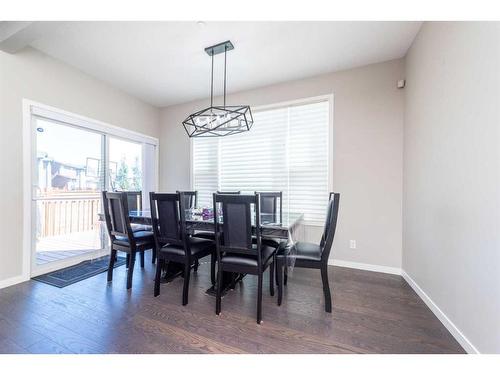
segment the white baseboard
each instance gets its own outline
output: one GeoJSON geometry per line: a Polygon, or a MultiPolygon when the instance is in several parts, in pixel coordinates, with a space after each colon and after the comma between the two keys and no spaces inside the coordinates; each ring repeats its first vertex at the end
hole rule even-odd
{"type": "Polygon", "coordinates": [[[392,274],[401,275],[441,322],[450,333],[464,349],[468,354],[480,354],[479,350],[474,346],[458,328],[444,313],[425,292],[404,270],[394,267],[383,266],[370,264],[346,261],[333,259],[329,259],[328,264],[331,265],[349,268],[392,274]]]}
{"type": "Polygon", "coordinates": [[[480,354],[479,350],[470,342],[467,338],[458,328],[445,314],[415,281],[402,269],[402,276],[417,294],[431,310],[441,322],[458,342],[464,349],[467,353],[472,354],[480,354]]]}
{"type": "Polygon", "coordinates": [[[329,259],[328,264],[330,265],[349,268],[385,273],[397,275],[401,275],[401,269],[396,267],[392,267],[379,265],[370,264],[355,262],[341,260],[335,259],[329,259]]]}
{"type": "Polygon", "coordinates": [[[29,280],[29,277],[23,275],[19,275],[19,276],[12,277],[4,280],[0,280],[0,289],[2,289],[19,283],[24,282],[29,280]]]}

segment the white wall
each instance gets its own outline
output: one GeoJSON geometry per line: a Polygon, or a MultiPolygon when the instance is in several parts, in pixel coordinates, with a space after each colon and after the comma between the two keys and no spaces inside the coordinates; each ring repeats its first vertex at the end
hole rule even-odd
{"type": "Polygon", "coordinates": [[[498,23],[449,22],[445,23],[425,23],[406,57],[406,79],[404,145],[404,203],[403,268],[418,285],[454,324],[469,342],[480,352],[500,352],[500,163],[500,28],[498,23]]]}
{"type": "Polygon", "coordinates": [[[22,125],[22,98],[29,99],[101,121],[156,137],[159,137],[159,110],[97,80],[88,76],[33,49],[27,48],[15,54],[0,53],[0,205],[2,214],[0,216],[0,237],[2,241],[0,248],[0,285],[7,283],[7,279],[16,278],[22,274],[22,231],[23,209],[23,192],[22,125]]]}
{"type": "MultiPolygon", "coordinates": [[[[335,259],[401,268],[402,198],[402,151],[404,96],[403,91],[396,88],[396,81],[402,78],[404,66],[403,59],[368,66],[238,93],[228,96],[229,103],[257,106],[334,93],[334,118],[333,141],[334,153],[333,174],[334,190],[341,193],[341,205],[337,232],[332,255],[335,259]],[[352,250],[348,248],[350,239],[356,239],[358,250],[352,250]]],[[[189,188],[190,164],[189,140],[181,124],[186,115],[208,104],[206,100],[164,108],[161,116],[160,161],[161,165],[160,188],[166,192],[189,188]]],[[[308,231],[313,240],[318,241],[321,227],[312,232],[308,231]]]]}

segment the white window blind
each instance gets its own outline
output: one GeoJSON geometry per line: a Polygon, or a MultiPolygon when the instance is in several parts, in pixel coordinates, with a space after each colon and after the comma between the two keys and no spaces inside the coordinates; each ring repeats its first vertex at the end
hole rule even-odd
{"type": "Polygon", "coordinates": [[[251,131],[226,137],[212,138],[194,138],[192,163],[193,179],[193,188],[199,192],[199,205],[212,206],[212,193],[217,190],[228,191],[239,190],[250,193],[254,191],[283,191],[283,210],[303,213],[308,222],[322,223],[325,218],[326,205],[328,198],[328,163],[329,105],[328,101],[317,102],[259,111],[254,114],[254,124],[251,131]]]}
{"type": "Polygon", "coordinates": [[[218,146],[219,138],[196,138],[193,143],[193,150],[192,167],[193,179],[192,183],[195,190],[198,190],[198,204],[205,206],[212,206],[212,194],[218,190],[219,190],[218,175],[219,171],[218,164],[218,146]]]}

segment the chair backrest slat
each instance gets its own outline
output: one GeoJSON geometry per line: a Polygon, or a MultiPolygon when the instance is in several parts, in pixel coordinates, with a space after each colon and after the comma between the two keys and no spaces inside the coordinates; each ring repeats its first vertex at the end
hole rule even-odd
{"type": "Polygon", "coordinates": [[[338,193],[331,193],[331,199],[329,200],[323,236],[320,244],[322,251],[321,257],[322,261],[327,261],[330,253],[333,242],[336,229],[339,208],[340,194],[338,193]]]}
{"type": "Polygon", "coordinates": [[[232,247],[247,248],[251,248],[251,231],[248,230],[251,228],[251,218],[250,205],[245,203],[237,203],[225,202],[222,206],[223,217],[224,219],[223,226],[224,242],[225,246],[232,247]]]}
{"type": "Polygon", "coordinates": [[[153,227],[153,231],[158,241],[163,244],[170,243],[177,245],[183,245],[183,222],[181,216],[179,194],[167,193],[158,193],[150,192],[150,199],[151,215],[153,227]]]}
{"type": "MultiPolygon", "coordinates": [[[[326,235],[328,227],[330,222],[330,218],[329,216],[331,211],[329,209],[329,204],[328,202],[327,208],[327,215],[325,221],[324,228],[321,239],[320,244],[321,247],[323,248],[326,238],[326,235]]],[[[333,198],[335,193],[330,191],[328,201],[329,203],[333,198]]]]}

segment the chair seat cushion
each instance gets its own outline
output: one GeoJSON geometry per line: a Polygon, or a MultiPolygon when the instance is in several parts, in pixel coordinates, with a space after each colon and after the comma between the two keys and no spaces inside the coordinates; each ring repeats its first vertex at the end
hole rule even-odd
{"type": "Polygon", "coordinates": [[[131,224],[131,227],[133,232],[148,231],[152,231],[152,226],[148,225],[138,224],[131,224]]]}
{"type": "MultiPolygon", "coordinates": [[[[257,255],[249,255],[234,253],[230,253],[222,257],[221,260],[222,264],[256,267],[258,266],[258,262],[257,255]]],[[[262,250],[262,262],[264,266],[271,260],[272,256],[276,249],[270,246],[262,245],[261,252],[262,250]]],[[[255,247],[255,251],[257,251],[256,246],[255,247]]]]}
{"type": "MultiPolygon", "coordinates": [[[[133,232],[133,235],[136,241],[136,246],[141,246],[149,244],[153,245],[154,241],[153,232],[149,231],[136,231],[138,232],[133,232]]],[[[130,246],[129,241],[127,237],[117,236],[114,242],[113,243],[117,245],[126,246],[130,246]]]]}
{"type": "Polygon", "coordinates": [[[318,261],[322,260],[321,259],[321,252],[322,254],[321,247],[318,245],[313,243],[303,242],[297,242],[294,244],[295,252],[296,252],[295,259],[318,261]]]}
{"type": "MultiPolygon", "coordinates": [[[[194,237],[189,238],[190,243],[191,255],[196,257],[203,256],[203,254],[207,255],[215,249],[215,245],[213,241],[208,240],[194,237]]],[[[185,256],[185,251],[183,247],[178,245],[166,244],[160,250],[161,254],[168,255],[185,256]]]]}

